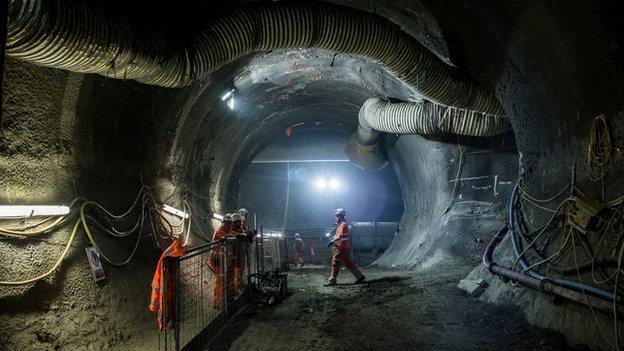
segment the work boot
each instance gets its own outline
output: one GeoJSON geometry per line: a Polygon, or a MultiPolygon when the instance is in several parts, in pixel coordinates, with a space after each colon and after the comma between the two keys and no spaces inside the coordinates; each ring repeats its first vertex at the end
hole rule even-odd
{"type": "Polygon", "coordinates": [[[336,285],[336,279],[329,278],[323,285],[326,286],[332,286],[336,285]]]}
{"type": "Polygon", "coordinates": [[[362,276],[358,277],[354,283],[355,284],[360,284],[364,282],[365,280],[365,276],[361,275],[362,276]]]}

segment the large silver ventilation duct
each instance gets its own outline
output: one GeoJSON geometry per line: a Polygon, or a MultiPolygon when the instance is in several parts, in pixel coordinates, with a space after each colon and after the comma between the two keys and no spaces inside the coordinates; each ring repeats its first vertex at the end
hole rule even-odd
{"type": "Polygon", "coordinates": [[[7,47],[7,55],[39,65],[84,73],[97,73],[111,78],[133,79],[143,83],[168,87],[180,87],[202,79],[226,64],[245,55],[280,49],[297,48],[316,48],[367,57],[385,67],[414,88],[426,99],[447,106],[502,116],[504,112],[494,95],[479,84],[442,62],[416,40],[382,17],[350,8],[323,3],[258,3],[241,6],[228,13],[223,13],[183,38],[172,38],[163,30],[148,29],[129,22],[126,18],[109,16],[99,7],[104,5],[83,0],[9,0],[9,17],[7,47]]]}
{"type": "Polygon", "coordinates": [[[412,134],[433,135],[452,134],[476,137],[487,137],[505,133],[511,129],[507,121],[503,117],[448,107],[426,101],[414,103],[405,102],[397,103],[386,102],[376,98],[372,98],[367,100],[361,108],[358,115],[359,120],[357,132],[350,138],[345,151],[348,157],[356,164],[362,168],[369,170],[381,169],[387,165],[388,161],[381,151],[378,134],[382,132],[401,134],[412,134]]]}

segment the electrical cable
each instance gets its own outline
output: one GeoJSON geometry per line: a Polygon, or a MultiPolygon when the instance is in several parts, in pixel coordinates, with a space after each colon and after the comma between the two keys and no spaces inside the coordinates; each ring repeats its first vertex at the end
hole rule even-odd
{"type": "Polygon", "coordinates": [[[76,233],[81,222],[81,220],[77,220],[72,229],[70,236],[64,249],[59,257],[53,266],[46,272],[38,276],[28,279],[20,281],[0,281],[0,285],[5,286],[15,286],[24,285],[36,282],[45,278],[51,275],[60,265],[66,256],[74,240],[76,233]]]}
{"type": "Polygon", "coordinates": [[[459,158],[457,171],[456,173],[455,180],[451,196],[447,205],[445,209],[438,217],[444,216],[452,207],[455,201],[457,194],[457,190],[459,186],[461,173],[463,167],[464,159],[464,154],[459,135],[457,133],[457,146],[459,158]]]}
{"type": "Polygon", "coordinates": [[[588,285],[561,278],[550,278],[540,274],[532,270],[527,269],[529,265],[523,255],[520,251],[516,236],[514,232],[514,224],[515,222],[513,213],[513,204],[514,204],[518,188],[516,184],[511,194],[511,198],[509,204],[509,229],[510,231],[513,250],[524,272],[530,276],[541,281],[547,279],[558,285],[578,291],[584,290],[589,292],[593,295],[604,299],[613,302],[615,301],[615,295],[608,291],[588,285]]]}
{"type": "Polygon", "coordinates": [[[605,116],[602,114],[595,117],[592,123],[590,134],[590,140],[587,153],[587,160],[589,171],[589,178],[593,181],[598,181],[603,179],[610,170],[612,157],[612,145],[609,127],[605,116]]]}
{"type": "MultiPolygon", "coordinates": [[[[67,216],[60,216],[54,221],[50,224],[43,228],[33,231],[23,231],[22,228],[18,229],[0,228],[0,234],[7,234],[12,236],[25,237],[31,237],[41,235],[46,233],[53,229],[61,223],[67,216]]],[[[49,218],[39,223],[42,224],[54,217],[47,217],[49,218]]]]}
{"type": "MultiPolygon", "coordinates": [[[[103,251],[95,239],[93,234],[88,226],[85,214],[85,208],[90,205],[98,206],[98,204],[92,201],[88,201],[83,203],[80,207],[80,221],[90,242],[95,248],[103,259],[108,263],[114,266],[123,266],[130,262],[134,256],[140,243],[141,235],[140,236],[141,230],[137,235],[137,239],[131,253],[126,260],[122,261],[115,261],[109,258],[103,251]]],[[[142,210],[141,217],[141,229],[143,225],[144,213],[142,210]]]]}

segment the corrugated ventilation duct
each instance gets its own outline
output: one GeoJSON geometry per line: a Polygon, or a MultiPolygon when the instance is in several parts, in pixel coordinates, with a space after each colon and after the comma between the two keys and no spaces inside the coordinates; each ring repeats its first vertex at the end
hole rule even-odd
{"type": "Polygon", "coordinates": [[[381,151],[378,136],[379,132],[402,134],[415,134],[430,135],[453,134],[476,137],[487,137],[505,133],[511,129],[507,121],[502,117],[448,107],[426,101],[414,103],[406,102],[396,103],[386,102],[376,98],[371,98],[364,103],[359,112],[359,120],[357,132],[350,138],[345,151],[348,157],[356,164],[362,168],[369,170],[381,169],[387,165],[388,161],[381,151]]]}
{"type": "Polygon", "coordinates": [[[416,40],[382,17],[354,9],[323,3],[259,3],[242,6],[223,14],[183,38],[171,38],[166,32],[147,29],[134,24],[122,17],[108,15],[98,7],[104,5],[81,0],[9,0],[9,17],[7,47],[7,55],[39,65],[84,73],[97,73],[111,78],[134,79],[143,83],[168,87],[180,87],[202,79],[229,62],[248,54],[288,48],[318,48],[367,57],[384,66],[431,101],[447,106],[502,116],[503,110],[494,95],[479,84],[442,62],[416,40]]]}

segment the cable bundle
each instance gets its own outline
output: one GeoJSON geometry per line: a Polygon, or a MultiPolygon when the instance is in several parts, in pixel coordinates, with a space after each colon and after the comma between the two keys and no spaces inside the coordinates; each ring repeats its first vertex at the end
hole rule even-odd
{"type": "Polygon", "coordinates": [[[609,127],[605,116],[601,114],[593,119],[590,135],[590,142],[588,148],[587,159],[591,181],[597,181],[603,179],[610,170],[612,158],[612,142],[609,127]]]}
{"type": "MultiPolygon", "coordinates": [[[[575,224],[574,212],[579,206],[578,201],[586,201],[587,196],[574,186],[570,195],[561,199],[570,186],[566,186],[554,196],[547,199],[539,199],[530,195],[518,184],[519,195],[514,189],[510,203],[510,217],[509,221],[516,258],[514,266],[520,263],[522,271],[541,280],[545,279],[559,285],[581,292],[586,296],[592,295],[613,302],[614,332],[614,348],[618,349],[618,308],[623,302],[624,286],[620,278],[624,256],[624,197],[619,197],[615,200],[600,204],[602,210],[595,216],[596,222],[595,227],[581,231],[575,224]],[[527,203],[536,209],[549,214],[549,218],[542,226],[537,226],[529,220],[525,210],[527,203]]],[[[592,307],[592,312],[604,338],[610,343],[600,323],[592,307]]]]}
{"type": "MultiPolygon", "coordinates": [[[[34,223],[0,227],[0,235],[15,239],[27,239],[55,232],[66,227],[67,223],[73,223],[69,238],[60,256],[49,270],[44,273],[29,279],[18,281],[0,281],[0,285],[14,286],[30,284],[50,276],[60,265],[67,255],[76,237],[78,230],[82,227],[89,241],[96,249],[105,262],[114,266],[123,266],[129,263],[136,254],[142,238],[151,236],[155,245],[161,249],[174,239],[183,239],[186,245],[190,236],[191,221],[183,219],[175,224],[161,212],[160,207],[147,187],[143,186],[139,191],[131,206],[125,212],[115,215],[97,202],[79,198],[71,202],[69,214],[62,216],[45,218],[34,223]],[[103,238],[97,234],[103,234],[111,240],[116,240],[128,238],[135,236],[130,254],[124,259],[117,259],[104,252],[102,242],[103,238]]],[[[187,201],[183,200],[184,210],[188,212],[190,208],[187,201]]]]}

